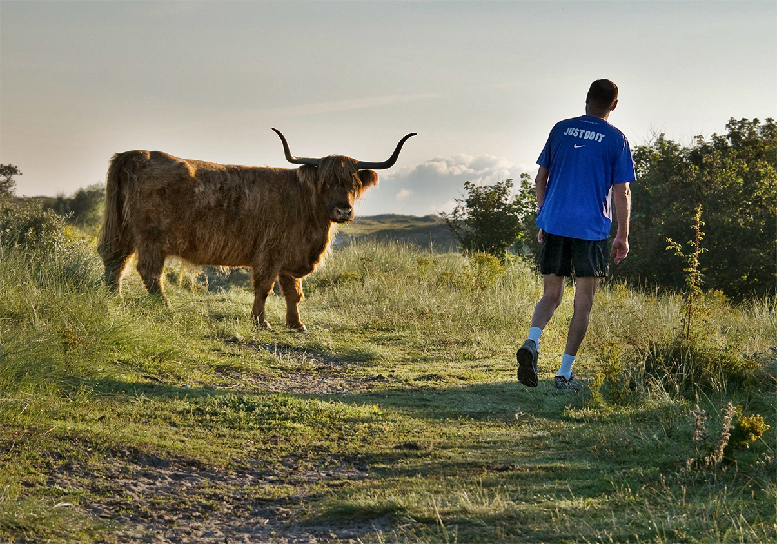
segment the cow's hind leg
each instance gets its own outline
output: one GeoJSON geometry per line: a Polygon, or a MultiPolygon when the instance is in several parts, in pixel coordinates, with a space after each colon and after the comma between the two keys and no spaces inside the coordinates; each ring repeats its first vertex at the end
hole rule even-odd
{"type": "Polygon", "coordinates": [[[126,235],[115,238],[101,240],[98,246],[98,252],[102,259],[104,264],[104,280],[108,287],[116,294],[121,294],[121,279],[128,261],[135,250],[133,244],[126,235]]]}
{"type": "Polygon", "coordinates": [[[298,304],[304,297],[302,290],[302,279],[282,274],[279,277],[280,286],[286,302],[286,326],[304,332],[307,328],[301,323],[298,308],[298,304]]]}
{"type": "Polygon", "coordinates": [[[165,256],[161,251],[147,248],[142,250],[138,250],[138,258],[137,269],[149,294],[153,296],[158,297],[167,303],[164,294],[161,280],[165,261],[165,256]]]}
{"type": "Polygon", "coordinates": [[[104,274],[104,278],[105,282],[112,292],[119,295],[121,294],[121,280],[127,263],[131,256],[131,252],[128,254],[117,254],[103,258],[105,271],[104,274]]]}

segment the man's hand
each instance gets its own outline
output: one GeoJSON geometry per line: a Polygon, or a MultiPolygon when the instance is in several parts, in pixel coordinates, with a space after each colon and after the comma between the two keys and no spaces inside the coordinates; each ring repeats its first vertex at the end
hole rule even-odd
{"type": "Polygon", "coordinates": [[[541,229],[539,229],[538,234],[538,238],[537,236],[538,242],[541,246],[542,245],[544,241],[544,231],[541,229]]]}
{"type": "Polygon", "coordinates": [[[614,263],[618,264],[624,259],[625,259],[629,252],[629,246],[628,241],[625,237],[621,237],[616,235],[612,245],[611,251],[611,255],[614,259],[614,263]]]}

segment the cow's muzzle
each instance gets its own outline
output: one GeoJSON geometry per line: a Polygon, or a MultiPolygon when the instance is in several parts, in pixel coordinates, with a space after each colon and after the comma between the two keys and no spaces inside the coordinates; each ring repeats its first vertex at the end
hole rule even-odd
{"type": "Polygon", "coordinates": [[[330,216],[333,221],[339,223],[347,222],[353,219],[353,209],[351,206],[343,205],[333,207],[330,216]]]}

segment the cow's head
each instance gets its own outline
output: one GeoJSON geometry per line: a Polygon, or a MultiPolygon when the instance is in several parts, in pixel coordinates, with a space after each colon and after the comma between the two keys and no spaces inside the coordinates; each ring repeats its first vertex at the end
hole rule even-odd
{"type": "Polygon", "coordinates": [[[416,134],[411,132],[400,140],[392,156],[386,161],[377,163],[358,161],[348,157],[334,155],[318,159],[312,158],[296,158],[291,155],[287,141],[279,130],[272,128],[280,136],[287,160],[293,164],[301,164],[303,168],[315,169],[316,185],[322,198],[326,205],[330,220],[339,223],[343,223],[353,219],[353,209],[354,201],[368,188],[378,183],[378,176],[374,169],[387,169],[394,165],[406,140],[416,134]]]}

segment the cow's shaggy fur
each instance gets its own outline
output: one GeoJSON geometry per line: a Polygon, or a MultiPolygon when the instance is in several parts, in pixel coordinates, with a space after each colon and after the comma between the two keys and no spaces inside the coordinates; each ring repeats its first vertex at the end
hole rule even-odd
{"type": "Polygon", "coordinates": [[[137,268],[149,293],[164,296],[161,280],[165,257],[175,255],[197,265],[252,266],[255,296],[252,315],[259,326],[268,326],[265,316],[265,301],[275,281],[279,283],[287,305],[286,326],[305,331],[299,317],[298,304],[302,298],[301,279],[315,269],[330,244],[330,226],[353,219],[353,202],[369,187],[378,183],[378,175],[372,170],[357,170],[357,161],[341,155],[322,158],[318,166],[304,165],[296,169],[286,169],[225,165],[182,159],[157,151],[129,151],[113,156],[107,176],[105,214],[97,248],[105,264],[105,280],[114,291],[120,292],[122,274],[132,254],[137,253],[137,268]]]}

